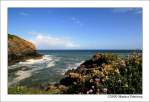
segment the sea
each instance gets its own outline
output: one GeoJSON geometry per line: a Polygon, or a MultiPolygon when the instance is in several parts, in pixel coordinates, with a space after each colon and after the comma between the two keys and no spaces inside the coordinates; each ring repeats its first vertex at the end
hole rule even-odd
{"type": "Polygon", "coordinates": [[[11,86],[21,85],[19,86],[35,87],[50,84],[54,84],[59,82],[65,75],[64,75],[67,70],[72,69],[76,69],[80,64],[89,59],[92,58],[93,55],[99,52],[102,53],[111,53],[116,54],[120,56],[127,56],[131,53],[136,52],[141,52],[141,50],[38,50],[38,53],[43,54],[43,58],[41,59],[30,59],[23,62],[19,62],[13,65],[9,66],[8,67],[8,84],[9,88],[11,86]]]}

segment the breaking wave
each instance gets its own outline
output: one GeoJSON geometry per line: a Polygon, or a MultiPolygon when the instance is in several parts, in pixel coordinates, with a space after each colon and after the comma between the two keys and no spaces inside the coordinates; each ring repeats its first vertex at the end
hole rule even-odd
{"type": "Polygon", "coordinates": [[[80,61],[82,62],[78,62],[73,64],[67,64],[67,68],[63,70],[61,74],[64,75],[66,71],[78,68],[84,61],[80,61]]]}
{"type": "Polygon", "coordinates": [[[31,77],[34,72],[38,70],[40,70],[46,68],[50,68],[54,66],[55,66],[56,61],[59,61],[60,59],[61,58],[50,55],[44,55],[43,58],[39,59],[31,59],[27,60],[24,62],[20,62],[14,65],[8,67],[9,70],[14,70],[18,68],[18,70],[13,74],[17,77],[13,78],[14,79],[8,82],[9,86],[17,83],[20,81],[25,79],[31,77]],[[25,70],[26,69],[28,70],[25,70]]]}
{"type": "Polygon", "coordinates": [[[37,64],[46,63],[53,60],[51,55],[44,55],[43,58],[39,59],[31,59],[27,60],[24,62],[19,62],[19,64],[37,64]]]}

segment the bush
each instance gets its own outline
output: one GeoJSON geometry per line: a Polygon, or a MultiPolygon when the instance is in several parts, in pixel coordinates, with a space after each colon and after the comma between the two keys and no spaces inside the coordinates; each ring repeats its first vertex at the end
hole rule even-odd
{"type": "MultiPolygon", "coordinates": [[[[85,66],[84,67],[88,66],[88,73],[86,73],[86,76],[91,76],[87,78],[86,77],[85,82],[77,82],[77,84],[76,85],[72,84],[69,88],[68,91],[69,95],[70,93],[75,94],[73,93],[88,94],[142,94],[142,54],[140,53],[134,53],[126,57],[122,57],[111,54],[102,54],[99,56],[94,56],[95,62],[99,62],[97,64],[97,68],[89,68],[89,66],[87,62],[85,62],[85,66]],[[106,63],[101,63],[101,65],[98,64],[101,59],[103,59],[106,61],[101,61],[106,63]]],[[[82,67],[84,64],[83,62],[82,67]]],[[[88,63],[91,64],[91,63],[92,62],[88,63]]],[[[79,67],[78,70],[80,69],[79,67]]]]}

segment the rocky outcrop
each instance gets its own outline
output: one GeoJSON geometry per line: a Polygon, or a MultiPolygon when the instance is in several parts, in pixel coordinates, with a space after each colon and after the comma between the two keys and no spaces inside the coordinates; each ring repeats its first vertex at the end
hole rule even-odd
{"type": "Polygon", "coordinates": [[[37,53],[35,45],[30,42],[23,39],[19,37],[14,35],[8,34],[8,65],[11,65],[17,62],[26,60],[32,58],[41,58],[42,56],[42,55],[37,53]]]}
{"type": "Polygon", "coordinates": [[[65,93],[70,94],[134,94],[132,93],[141,94],[142,92],[142,55],[141,53],[137,53],[130,55],[127,57],[123,57],[112,54],[108,54],[96,53],[92,58],[88,60],[83,63],[76,69],[69,70],[65,73],[66,77],[61,80],[60,83],[60,84],[68,87],[67,91],[65,91],[65,93]]]}

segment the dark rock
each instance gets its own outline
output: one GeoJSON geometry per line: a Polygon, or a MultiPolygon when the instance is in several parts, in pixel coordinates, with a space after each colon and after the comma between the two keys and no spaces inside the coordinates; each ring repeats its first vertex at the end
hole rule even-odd
{"type": "Polygon", "coordinates": [[[81,67],[79,68],[93,68],[102,66],[103,63],[108,63],[106,58],[105,55],[101,54],[102,53],[98,53],[96,54],[91,58],[93,59],[87,60],[79,66],[81,67]]]}
{"type": "Polygon", "coordinates": [[[73,84],[73,82],[77,82],[77,79],[75,79],[68,77],[66,77],[60,80],[60,82],[61,85],[69,86],[73,84]]]}

